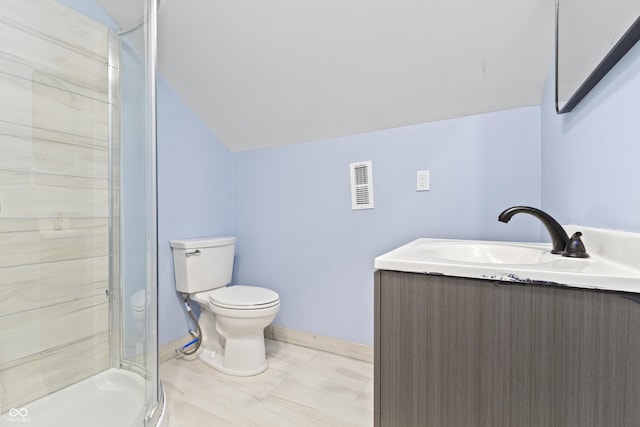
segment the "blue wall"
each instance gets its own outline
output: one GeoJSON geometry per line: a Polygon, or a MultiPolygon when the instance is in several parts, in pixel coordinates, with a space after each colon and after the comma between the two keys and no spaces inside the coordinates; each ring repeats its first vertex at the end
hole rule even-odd
{"type": "Polygon", "coordinates": [[[282,147],[234,154],[234,232],[237,238],[235,283],[269,287],[280,293],[282,303],[276,324],[286,327],[371,345],[373,337],[373,263],[376,256],[419,237],[441,237],[475,239],[538,240],[540,229],[534,218],[516,218],[508,225],[497,222],[497,216],[506,207],[517,204],[540,205],[540,114],[537,106],[282,147]],[[375,210],[352,211],[349,184],[349,162],[372,160],[375,210]],[[416,170],[431,170],[431,192],[416,192],[416,170]]]}
{"type": "Polygon", "coordinates": [[[158,211],[158,252],[159,311],[160,315],[159,340],[162,345],[185,335],[188,329],[192,328],[181,299],[175,289],[172,255],[168,240],[218,235],[232,235],[232,200],[231,196],[232,154],[215,137],[163,80],[159,78],[158,87],[158,211]]]}
{"type": "Polygon", "coordinates": [[[640,132],[640,43],[634,47],[574,110],[568,114],[556,115],[554,107],[554,73],[550,72],[545,91],[542,108],[542,208],[555,212],[560,222],[596,227],[640,232],[640,132]]]}
{"type": "Polygon", "coordinates": [[[540,229],[532,218],[517,217],[507,226],[495,222],[495,214],[508,205],[520,204],[540,205],[563,223],[640,232],[640,168],[636,165],[640,155],[640,96],[640,44],[615,67],[573,112],[563,115],[555,114],[553,66],[540,108],[514,110],[278,148],[241,153],[234,155],[234,232],[238,237],[236,282],[267,286],[281,293],[283,304],[275,323],[287,327],[363,343],[372,342],[372,263],[375,256],[419,236],[502,239],[509,240],[539,240],[540,229]],[[350,211],[348,183],[348,163],[373,159],[375,211],[350,211]],[[415,170],[431,169],[433,189],[427,193],[415,193],[415,170]]]}
{"type": "MultiPolygon", "coordinates": [[[[169,239],[232,233],[238,237],[234,283],[268,286],[281,294],[282,306],[276,325],[368,344],[372,343],[373,319],[372,275],[374,257],[419,236],[511,240],[538,240],[542,230],[533,218],[518,215],[507,225],[496,222],[497,214],[508,205],[525,204],[542,207],[564,223],[640,232],[640,169],[635,164],[640,155],[640,97],[640,45],[635,47],[571,114],[557,116],[554,109],[553,70],[549,76],[541,108],[525,108],[263,150],[230,154],[161,79],[158,89],[159,249],[160,344],[183,336],[190,325],[175,289],[169,239]],[[348,168],[350,162],[372,160],[376,209],[368,211],[351,211],[348,168]],[[415,171],[431,169],[432,191],[415,192],[415,171]]],[[[60,3],[84,4],[76,0],[64,0],[60,3]]]]}

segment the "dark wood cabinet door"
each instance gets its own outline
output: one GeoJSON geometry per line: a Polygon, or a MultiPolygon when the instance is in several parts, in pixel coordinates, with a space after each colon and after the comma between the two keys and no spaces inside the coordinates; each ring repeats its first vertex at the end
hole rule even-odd
{"type": "Polygon", "coordinates": [[[635,427],[640,426],[640,305],[633,295],[544,285],[526,285],[492,281],[377,270],[375,274],[375,427],[635,427]]]}

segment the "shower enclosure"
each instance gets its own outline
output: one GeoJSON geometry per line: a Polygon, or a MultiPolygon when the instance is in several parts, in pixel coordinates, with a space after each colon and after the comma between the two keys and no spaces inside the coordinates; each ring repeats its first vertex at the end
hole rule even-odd
{"type": "Polygon", "coordinates": [[[155,100],[156,0],[130,0],[138,16],[126,25],[114,30],[62,4],[70,1],[38,0],[2,0],[0,11],[0,243],[0,425],[61,426],[151,426],[167,424],[164,397],[158,377],[157,318],[156,157],[155,100]]]}

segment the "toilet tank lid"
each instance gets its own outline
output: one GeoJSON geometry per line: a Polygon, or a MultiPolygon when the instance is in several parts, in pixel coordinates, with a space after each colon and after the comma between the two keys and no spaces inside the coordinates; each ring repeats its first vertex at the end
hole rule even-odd
{"type": "Polygon", "coordinates": [[[170,244],[172,248],[188,249],[208,247],[213,247],[230,245],[235,243],[236,239],[235,237],[205,237],[203,238],[198,238],[178,240],[170,240],[170,244]]]}

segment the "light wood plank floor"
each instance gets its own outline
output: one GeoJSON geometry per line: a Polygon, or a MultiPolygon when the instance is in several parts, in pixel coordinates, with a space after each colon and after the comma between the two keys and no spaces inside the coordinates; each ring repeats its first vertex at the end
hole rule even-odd
{"type": "Polygon", "coordinates": [[[173,359],[160,365],[160,376],[167,398],[170,427],[249,426],[261,427],[366,426],[373,426],[373,364],[320,351],[272,340],[265,340],[269,367],[264,373],[251,377],[233,377],[216,371],[197,360],[173,359]]]}

